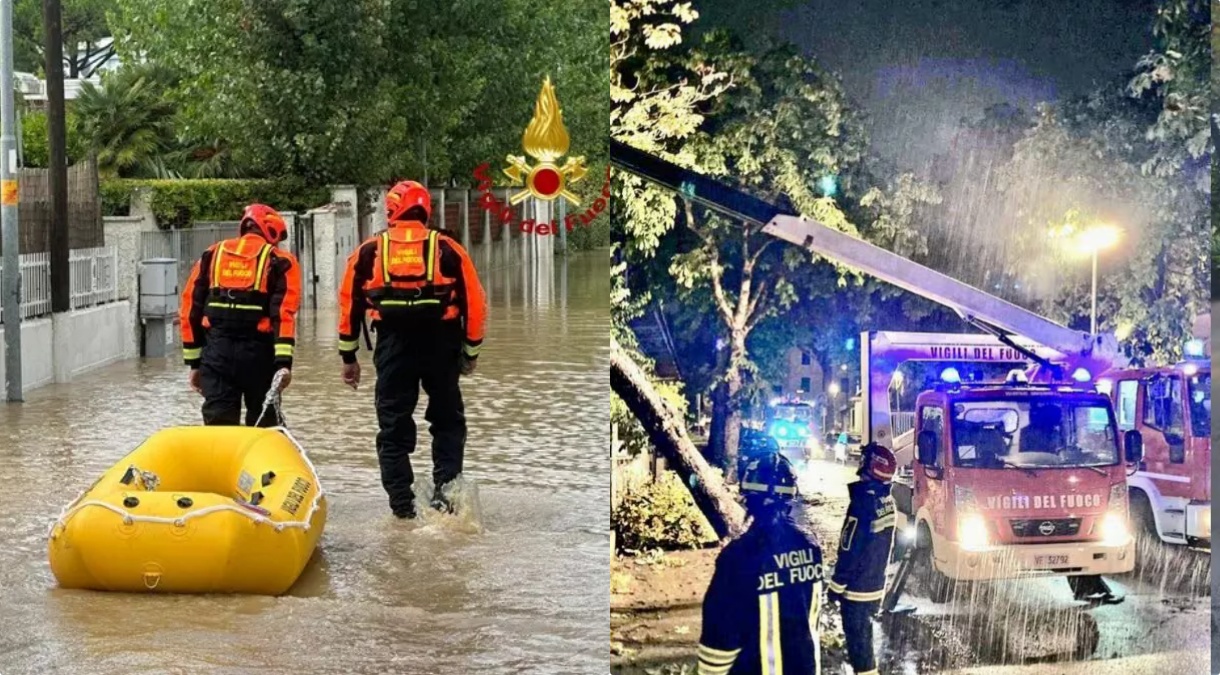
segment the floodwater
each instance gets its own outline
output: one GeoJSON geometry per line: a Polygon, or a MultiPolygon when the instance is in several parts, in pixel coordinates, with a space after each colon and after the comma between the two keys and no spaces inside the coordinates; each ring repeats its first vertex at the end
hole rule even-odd
{"type": "MultiPolygon", "coordinates": [[[[283,398],[288,425],[310,454],[330,499],[330,514],[318,554],[286,597],[128,595],[59,590],[46,562],[47,528],[63,506],[144,438],[163,426],[199,423],[199,398],[186,387],[186,370],[175,360],[124,361],[68,384],[29,392],[25,404],[0,406],[0,512],[0,674],[34,673],[594,673],[604,668],[608,630],[609,470],[606,448],[610,263],[604,251],[523,264],[521,250],[471,250],[489,292],[491,309],[487,338],[475,375],[462,381],[470,426],[465,469],[477,492],[477,517],[428,516],[423,522],[400,522],[390,515],[376,465],[371,358],[362,348],[365,382],[356,393],[340,384],[334,313],[305,313],[300,324],[294,382],[283,398]]],[[[418,476],[430,473],[423,399],[416,413],[422,442],[413,458],[418,476]]]]}

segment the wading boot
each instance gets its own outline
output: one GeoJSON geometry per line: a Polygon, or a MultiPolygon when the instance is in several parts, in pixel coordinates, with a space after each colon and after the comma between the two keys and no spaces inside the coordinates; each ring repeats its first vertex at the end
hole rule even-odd
{"type": "Polygon", "coordinates": [[[439,512],[452,515],[455,511],[454,503],[438,489],[430,501],[430,506],[439,512]]]}
{"type": "Polygon", "coordinates": [[[412,503],[403,508],[395,509],[393,513],[398,519],[414,519],[417,515],[414,504],[412,503]]]}

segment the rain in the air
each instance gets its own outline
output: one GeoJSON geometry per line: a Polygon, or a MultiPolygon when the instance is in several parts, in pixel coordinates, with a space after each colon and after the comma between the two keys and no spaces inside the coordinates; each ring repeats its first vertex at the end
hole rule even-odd
{"type": "Polygon", "coordinates": [[[612,1],[612,161],[622,177],[613,213],[616,242],[613,285],[611,662],[616,673],[1207,673],[1209,664],[1211,228],[1210,8],[1203,0],[955,1],[720,0],[628,2],[612,1]]]}

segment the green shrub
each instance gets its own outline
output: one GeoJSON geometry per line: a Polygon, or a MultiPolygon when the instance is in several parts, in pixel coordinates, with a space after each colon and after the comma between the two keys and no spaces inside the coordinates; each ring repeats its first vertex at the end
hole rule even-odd
{"type": "Polygon", "coordinates": [[[628,487],[618,507],[613,511],[611,519],[619,548],[628,551],[667,550],[696,548],[712,535],[704,530],[704,520],[688,490],[673,472],[666,472],[660,480],[628,487]]]}
{"type": "Polygon", "coordinates": [[[330,202],[330,191],[325,188],[308,188],[299,181],[288,179],[264,180],[211,179],[197,180],[163,180],[118,179],[104,181],[100,186],[104,215],[128,215],[131,196],[137,187],[152,190],[151,207],[159,227],[164,229],[190,227],[195,221],[217,221],[236,220],[246,205],[257,202],[267,204],[279,210],[301,213],[330,202]]]}
{"type": "MultiPolygon", "coordinates": [[[[29,168],[47,168],[49,164],[49,153],[48,120],[46,114],[40,111],[31,111],[22,115],[21,120],[22,152],[23,166],[29,168]]],[[[69,164],[76,164],[86,159],[88,152],[87,145],[79,129],[79,119],[70,107],[65,114],[66,150],[69,164]]]]}

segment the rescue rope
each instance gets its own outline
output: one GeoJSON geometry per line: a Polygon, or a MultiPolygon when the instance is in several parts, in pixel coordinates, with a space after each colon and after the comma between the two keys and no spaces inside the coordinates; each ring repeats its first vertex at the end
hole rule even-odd
{"type": "Polygon", "coordinates": [[[236,512],[245,516],[257,524],[269,524],[278,532],[288,528],[299,528],[308,532],[311,528],[311,522],[318,509],[325,494],[318,479],[316,468],[301,445],[286,427],[279,426],[268,430],[281,432],[289,439],[304,461],[317,488],[309,509],[303,519],[298,521],[276,521],[262,514],[237,504],[220,504],[189,512],[176,518],[135,514],[113,504],[98,500],[81,501],[89,490],[83,492],[65,508],[52,524],[48,535],[50,539],[56,539],[56,527],[66,527],[68,520],[77,513],[87,507],[95,506],[104,508],[122,516],[125,526],[138,522],[171,525],[183,528],[188,520],[219,512],[236,512]]]}
{"type": "Polygon", "coordinates": [[[281,387],[283,380],[289,372],[287,369],[280,369],[275,374],[265,398],[260,414],[255,425],[256,427],[261,426],[262,421],[265,416],[268,409],[273,409],[275,413],[277,422],[276,427],[286,427],[285,420],[283,416],[281,408],[282,400],[282,394],[281,387]]]}

